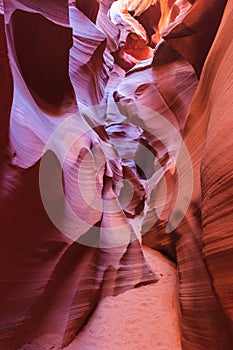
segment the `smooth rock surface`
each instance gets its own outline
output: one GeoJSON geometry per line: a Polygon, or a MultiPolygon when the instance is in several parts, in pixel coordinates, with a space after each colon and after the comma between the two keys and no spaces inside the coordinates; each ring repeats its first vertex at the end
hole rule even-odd
{"type": "Polygon", "coordinates": [[[1,229],[0,282],[0,350],[46,350],[63,348],[89,350],[116,349],[231,350],[233,341],[233,242],[231,229],[233,197],[232,138],[233,57],[232,26],[233,6],[230,0],[113,1],[109,0],[74,1],[54,0],[39,2],[28,0],[0,0],[0,137],[0,221],[1,229]],[[167,255],[173,262],[169,262],[158,253],[145,248],[148,265],[142,252],[141,243],[167,255]],[[177,271],[180,309],[177,304],[177,271]]]}
{"type": "Polygon", "coordinates": [[[83,350],[117,350],[121,349],[134,350],[146,349],[181,350],[180,336],[178,294],[177,286],[177,275],[175,265],[158,253],[144,246],[143,250],[148,263],[151,267],[160,277],[160,281],[153,285],[143,286],[127,292],[115,297],[106,297],[98,306],[88,323],[73,342],[65,350],[76,350],[81,348],[83,350]]]}

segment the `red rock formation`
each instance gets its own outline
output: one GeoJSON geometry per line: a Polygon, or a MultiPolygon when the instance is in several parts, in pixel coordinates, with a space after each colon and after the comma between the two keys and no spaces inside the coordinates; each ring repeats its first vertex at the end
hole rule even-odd
{"type": "MultiPolygon", "coordinates": [[[[232,2],[228,1],[227,7],[215,41],[212,47],[205,66],[199,89],[208,91],[207,97],[208,101],[206,108],[206,114],[209,120],[208,126],[201,164],[201,180],[203,200],[202,210],[203,228],[203,255],[210,273],[214,288],[220,303],[228,317],[233,321],[233,277],[232,273],[233,269],[232,255],[233,251],[232,232],[229,224],[232,220],[232,176],[233,176],[231,159],[232,153],[232,126],[231,115],[233,88],[232,69],[232,57],[233,39],[226,33],[232,30],[232,19],[233,9],[232,2]],[[207,76],[209,71],[211,71],[211,75],[207,76]]],[[[196,100],[200,100],[199,95],[196,100]]]]}
{"type": "Polygon", "coordinates": [[[172,0],[168,1],[158,0],[146,0],[142,1],[138,0],[119,0],[114,2],[110,11],[110,16],[113,22],[120,28],[123,43],[129,32],[135,33],[141,37],[152,46],[155,46],[161,38],[161,33],[169,24],[174,22],[178,16],[179,22],[183,15],[187,12],[190,7],[189,1],[185,0],[172,0]]]}
{"type": "MultiPolygon", "coordinates": [[[[232,40],[226,33],[231,30],[232,4],[229,0],[222,21],[222,22],[203,69],[199,86],[191,107],[185,133],[185,139],[191,155],[194,167],[195,183],[195,190],[192,201],[201,213],[200,228],[190,229],[190,237],[197,242],[199,246],[193,247],[190,252],[196,262],[195,271],[198,277],[203,276],[203,283],[196,280],[192,282],[185,281],[185,277],[183,274],[183,286],[182,299],[190,303],[187,308],[186,321],[192,317],[192,321],[186,329],[185,343],[187,348],[193,349],[190,339],[191,329],[194,324],[195,316],[197,329],[196,338],[200,343],[200,349],[204,349],[207,345],[214,349],[230,349],[232,345],[233,324],[232,305],[232,273],[233,269],[232,262],[232,237],[229,223],[231,222],[232,188],[231,184],[232,178],[231,162],[229,162],[231,151],[231,127],[230,114],[232,90],[232,67],[231,60],[232,40]],[[197,302],[194,303],[187,299],[187,286],[192,288],[200,300],[199,309],[210,319],[208,328],[208,322],[204,323],[195,313],[197,306],[197,302]],[[209,281],[209,293],[204,286],[209,281]],[[211,302],[209,310],[205,306],[211,302]]],[[[194,265],[182,258],[181,269],[193,276],[194,265]]],[[[195,211],[187,213],[190,223],[194,228],[195,216],[195,211]]],[[[181,248],[181,255],[185,249],[181,248]]]]}
{"type": "MultiPolygon", "coordinates": [[[[205,64],[198,89],[190,109],[189,115],[184,134],[194,168],[194,192],[190,207],[183,221],[173,234],[176,250],[180,279],[180,297],[182,310],[183,344],[183,349],[203,349],[207,348],[216,349],[230,349],[232,342],[232,264],[231,258],[232,254],[232,240],[229,223],[231,219],[231,175],[230,164],[224,160],[224,154],[229,160],[231,140],[227,137],[231,128],[229,117],[232,76],[229,72],[231,71],[231,40],[227,34],[231,27],[232,6],[229,1],[221,26],[205,64]]],[[[206,45],[201,44],[200,55],[198,50],[188,52],[191,61],[200,72],[205,57],[207,48],[215,32],[209,33],[211,29],[203,24],[203,38],[208,37],[205,41],[206,45]]],[[[187,47],[176,38],[178,51],[182,52],[187,47]]],[[[222,2],[219,11],[214,11],[215,18],[221,18],[222,2]]],[[[164,238],[159,242],[162,248],[166,242],[164,238]]],[[[204,20],[199,11],[196,18],[204,20]]],[[[190,40],[190,45],[194,45],[194,41],[190,40]]],[[[207,11],[212,11],[212,6],[207,11]]]]}
{"type": "Polygon", "coordinates": [[[143,243],[166,254],[178,264],[182,333],[182,346],[184,350],[230,350],[233,342],[233,281],[231,220],[232,216],[232,185],[231,138],[232,80],[232,24],[233,6],[231,1],[197,0],[131,2],[121,12],[121,21],[116,28],[109,22],[108,11],[113,2],[113,10],[118,4],[111,0],[91,1],[71,1],[69,8],[66,0],[35,2],[28,0],[4,0],[5,13],[0,15],[0,86],[4,91],[4,100],[0,100],[1,142],[2,149],[0,170],[1,192],[0,202],[1,244],[0,267],[1,293],[0,348],[12,350],[40,347],[44,344],[60,348],[68,344],[85,324],[100,299],[107,295],[115,295],[133,287],[158,280],[146,264],[138,241],[128,219],[142,212],[146,193],[147,197],[147,209],[142,225],[143,243]],[[102,125],[108,123],[106,130],[121,155],[116,153],[102,125]],[[122,187],[123,179],[129,179],[130,188],[122,187]],[[152,48],[159,41],[152,60],[152,48]],[[127,202],[128,194],[132,189],[132,198],[127,202]],[[111,95],[113,90],[117,109],[111,95]],[[56,137],[50,138],[54,131],[56,137]]]}
{"type": "MultiPolygon", "coordinates": [[[[163,165],[168,163],[169,138],[174,151],[175,144],[168,134],[161,139],[162,133],[158,132],[156,114],[144,111],[141,107],[146,105],[172,122],[177,130],[184,128],[184,138],[193,165],[194,177],[186,171],[192,166],[181,152],[175,161],[177,170],[165,168],[160,173],[159,183],[151,193],[149,210],[142,226],[146,233],[143,238],[144,243],[164,252],[177,261],[180,280],[180,297],[182,316],[183,349],[192,350],[217,349],[222,348],[227,350],[231,348],[232,340],[232,263],[232,239],[230,231],[231,209],[231,165],[227,166],[229,161],[231,140],[226,141],[231,129],[229,114],[231,103],[232,86],[231,63],[231,40],[227,32],[231,30],[230,19],[232,15],[232,7],[229,1],[218,33],[203,69],[203,71],[196,95],[191,105],[186,124],[187,113],[192,95],[186,96],[190,82],[186,61],[187,80],[181,81],[177,76],[182,88],[175,93],[182,91],[184,95],[182,100],[186,103],[186,111],[172,110],[172,93],[170,89],[175,83],[168,83],[175,71],[175,63],[182,62],[177,53],[187,59],[199,75],[219,25],[226,2],[208,2],[196,1],[181,23],[175,21],[163,34],[168,45],[161,44],[155,53],[153,70],[149,67],[139,68],[129,73],[119,87],[116,99],[120,104],[120,109],[129,119],[147,131],[147,139],[155,154],[163,165]],[[156,98],[157,91],[162,92],[163,102],[167,102],[166,108],[162,107],[156,98]],[[194,180],[194,189],[189,208],[185,205],[186,198],[192,191],[192,180],[194,180]],[[178,126],[170,111],[176,111],[176,119],[182,121],[178,126]],[[177,207],[176,199],[180,192],[183,198],[177,207]],[[210,26],[205,26],[208,17],[213,18],[210,26]],[[150,136],[150,134],[159,136],[162,143],[150,136]],[[177,219],[184,217],[177,228],[177,219]],[[167,74],[158,76],[165,68],[167,74]],[[177,51],[172,51],[171,46],[177,51]]],[[[177,69],[178,74],[182,72],[181,65],[177,69]]]]}
{"type": "Polygon", "coordinates": [[[9,65],[9,61],[7,53],[7,47],[6,42],[4,24],[3,9],[3,5],[0,1],[0,90],[2,95],[4,92],[4,100],[1,98],[0,107],[0,163],[5,156],[5,151],[8,145],[8,139],[9,121],[11,104],[12,100],[13,88],[11,73],[9,65]]]}
{"type": "MultiPolygon", "coordinates": [[[[228,2],[225,14],[216,38],[204,66],[197,92],[191,106],[184,133],[184,137],[193,164],[194,176],[194,191],[190,207],[181,224],[174,232],[177,236],[176,245],[177,258],[180,277],[180,297],[182,310],[183,338],[183,349],[204,349],[208,347],[212,349],[230,349],[232,342],[232,296],[232,264],[229,259],[232,251],[232,238],[229,231],[230,213],[228,209],[232,202],[228,200],[231,192],[230,180],[231,176],[230,166],[224,161],[223,154],[229,157],[229,146],[231,141],[226,139],[230,129],[228,108],[231,82],[231,71],[230,55],[225,54],[231,50],[231,42],[226,34],[231,27],[232,5],[228,2]],[[225,142],[220,142],[224,136],[225,142]],[[223,92],[227,90],[229,95],[223,92]]],[[[195,5],[205,7],[205,12],[202,17],[200,12],[192,18],[203,22],[203,36],[199,37],[200,51],[189,51],[190,62],[200,71],[208,48],[214,35],[214,27],[206,27],[204,16],[212,11],[213,7],[206,8],[203,3],[196,1],[195,5]]],[[[223,3],[215,2],[216,10],[212,13],[216,20],[211,22],[216,26],[221,17],[223,3]]],[[[181,52],[186,46],[180,42],[177,36],[175,47],[181,52]]],[[[198,42],[198,36],[191,37],[190,47],[198,42]]],[[[191,20],[192,10],[187,16],[191,20]]]]}
{"type": "Polygon", "coordinates": [[[142,143],[134,157],[134,160],[139,168],[143,169],[144,175],[150,182],[154,183],[152,192],[147,193],[150,198],[149,210],[144,220],[143,229],[143,242],[151,247],[160,250],[175,259],[175,254],[174,247],[170,248],[171,238],[164,231],[171,214],[171,210],[174,204],[173,200],[175,188],[175,180],[173,174],[173,166],[179,150],[181,137],[181,133],[184,127],[188,110],[192,97],[197,85],[197,79],[194,71],[188,62],[184,60],[172,50],[169,46],[164,45],[156,52],[153,66],[146,66],[130,72],[119,86],[115,98],[122,113],[127,116],[129,122],[141,127],[144,132],[147,143],[142,143]],[[164,192],[163,188],[166,183],[168,195],[166,199],[166,204],[158,220],[155,207],[163,205],[158,198],[164,199],[164,192]],[[153,188],[158,182],[162,183],[153,188]]]}
{"type": "MultiPolygon", "coordinates": [[[[156,281],[157,277],[151,272],[145,261],[138,241],[118,201],[118,196],[123,176],[120,160],[113,160],[116,156],[101,125],[97,124],[95,131],[78,112],[79,93],[88,106],[102,99],[101,72],[108,76],[102,56],[106,43],[104,35],[79,9],[71,8],[70,18],[66,1],[45,1],[42,6],[29,0],[14,1],[6,0],[4,12],[9,55],[14,84],[14,90],[10,118],[10,149],[12,158],[1,164],[0,174],[1,178],[1,264],[0,268],[1,294],[0,348],[15,350],[26,343],[33,348],[48,344],[57,348],[64,347],[75,337],[94,309],[100,297],[107,295],[115,295],[135,286],[156,281]],[[91,41],[84,43],[76,36],[77,24],[71,32],[69,20],[73,15],[84,20],[78,31],[84,36],[84,30],[94,41],[95,35],[99,35],[96,46],[91,41]],[[44,147],[51,135],[64,122],[59,138],[46,149],[44,147]],[[82,78],[92,85],[83,92],[79,87],[82,78]],[[63,162],[62,156],[66,142],[71,141],[71,146],[63,162]],[[76,62],[80,81],[75,81],[73,66],[76,62]],[[71,219],[74,212],[77,216],[77,221],[71,219]],[[81,47],[87,48],[87,52],[81,52],[81,47]],[[95,70],[95,63],[99,65],[99,70],[95,70]],[[96,80],[96,87],[91,83],[96,80]]],[[[8,137],[7,124],[11,94],[5,96],[1,117],[6,125],[5,133],[8,137]]],[[[139,195],[134,202],[136,206],[143,196],[139,195]]],[[[6,47],[3,57],[7,65],[6,47]]],[[[8,77],[7,83],[10,91],[11,82],[8,77]]],[[[8,65],[6,78],[10,69],[8,65]]],[[[132,205],[129,210],[132,214],[132,205]]]]}
{"type": "Polygon", "coordinates": [[[99,9],[99,2],[96,0],[91,0],[87,2],[88,1],[82,0],[76,0],[75,3],[76,7],[93,22],[96,23],[96,21],[99,9]]]}
{"type": "Polygon", "coordinates": [[[200,0],[195,0],[191,9],[183,19],[178,18],[176,22],[171,24],[171,28],[168,27],[162,34],[163,38],[171,44],[173,48],[192,64],[199,77],[203,65],[216,33],[219,26],[224,9],[227,1],[225,0],[221,1],[215,0],[211,0],[207,2],[200,0]]]}

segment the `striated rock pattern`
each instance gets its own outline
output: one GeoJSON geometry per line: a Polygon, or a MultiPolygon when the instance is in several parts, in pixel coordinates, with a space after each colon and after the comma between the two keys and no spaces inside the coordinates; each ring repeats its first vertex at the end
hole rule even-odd
{"type": "Polygon", "coordinates": [[[233,336],[232,319],[232,258],[231,211],[231,181],[232,173],[228,164],[231,152],[228,148],[227,135],[231,135],[230,118],[232,77],[231,73],[231,42],[227,33],[231,26],[230,22],[232,7],[229,1],[224,16],[214,43],[215,35],[220,23],[226,2],[215,2],[209,3],[196,0],[186,16],[179,17],[162,33],[165,43],[161,41],[155,51],[153,64],[136,65],[126,76],[115,92],[115,100],[119,105],[119,109],[129,122],[140,126],[144,131],[145,140],[142,149],[133,159],[144,171],[149,183],[149,208],[142,224],[143,243],[161,251],[177,262],[180,281],[180,297],[182,316],[182,349],[231,349],[233,336]],[[189,63],[191,63],[198,77],[203,70],[196,94],[191,104],[191,101],[197,82],[189,63]],[[167,123],[163,133],[163,124],[157,113],[173,125],[171,135],[167,123]],[[206,18],[214,18],[210,26],[206,26],[206,18]],[[155,157],[147,157],[145,146],[155,157]],[[185,147],[179,141],[179,136],[185,140],[185,147]],[[213,45],[206,62],[203,66],[212,43],[213,45]],[[182,110],[176,101],[183,102],[182,110]],[[173,129],[179,130],[177,136],[173,129]],[[152,165],[148,168],[149,158],[152,165]],[[145,111],[144,106],[151,108],[145,111]],[[184,153],[186,146],[188,153],[184,153]]]}
{"type": "Polygon", "coordinates": [[[87,16],[74,6],[70,6],[69,11],[70,24],[73,31],[73,44],[70,53],[70,74],[78,102],[84,104],[85,106],[89,106],[97,104],[101,101],[104,93],[104,88],[108,80],[109,72],[113,62],[103,61],[103,55],[105,51],[107,42],[106,36],[104,34],[87,16]]]}
{"type": "MultiPolygon", "coordinates": [[[[192,161],[194,174],[194,189],[188,212],[183,211],[182,205],[176,208],[175,214],[185,216],[179,226],[169,234],[166,231],[167,223],[174,208],[174,203],[179,187],[178,179],[171,173],[166,174],[157,187],[154,196],[154,213],[150,210],[144,224],[144,229],[148,230],[148,220],[154,220],[158,216],[158,221],[143,237],[144,243],[166,252],[170,256],[177,261],[180,279],[180,298],[182,314],[182,321],[183,349],[231,349],[233,330],[232,307],[232,257],[231,212],[231,186],[232,174],[229,163],[230,155],[230,139],[231,131],[230,120],[232,73],[231,75],[231,40],[227,34],[231,27],[232,5],[228,2],[224,16],[216,38],[205,64],[197,92],[191,105],[183,135],[192,161]],[[158,215],[159,201],[164,181],[166,182],[167,195],[166,200],[162,213],[158,215]]],[[[199,37],[195,35],[189,39],[184,30],[184,40],[178,31],[179,25],[174,27],[170,33],[177,33],[177,37],[164,36],[165,40],[173,46],[180,54],[191,62],[198,74],[202,69],[203,63],[216,31],[225,4],[216,2],[214,7],[206,3],[196,1],[183,21],[185,29],[188,19],[193,29],[203,26],[203,35],[199,37]],[[207,12],[216,18],[213,27],[206,28],[205,21],[207,12]],[[196,48],[198,41],[200,46],[200,54],[196,48]],[[181,42],[186,39],[187,45],[181,42]],[[199,5],[199,11],[194,14],[199,5]]],[[[184,178],[189,165],[180,154],[184,178]]],[[[190,179],[188,175],[186,186],[192,186],[190,179]]],[[[178,156],[176,167],[180,164],[178,156]]],[[[146,116],[141,116],[142,120],[146,120],[146,116]]],[[[184,197],[187,194],[183,188],[184,197]]],[[[151,129],[153,124],[150,122],[151,129]]]]}
{"type": "Polygon", "coordinates": [[[204,72],[200,89],[208,91],[208,103],[206,107],[209,122],[206,134],[206,142],[203,149],[203,154],[201,162],[201,180],[203,199],[202,211],[203,225],[203,255],[210,273],[215,291],[222,307],[231,320],[233,320],[233,278],[232,273],[233,269],[232,260],[233,246],[231,229],[229,224],[232,219],[232,176],[233,176],[231,159],[232,151],[232,130],[231,113],[232,103],[231,98],[233,91],[232,68],[232,52],[233,43],[232,38],[228,37],[227,31],[232,29],[232,23],[231,19],[233,12],[232,2],[228,2],[225,15],[224,16],[217,36],[207,61],[204,72]],[[211,68],[212,76],[207,79],[208,73],[211,68]]]}
{"type": "Polygon", "coordinates": [[[185,17],[178,17],[176,21],[171,24],[171,28],[167,27],[164,31],[162,35],[165,40],[171,44],[173,48],[192,64],[199,76],[201,72],[204,61],[210,48],[220,23],[223,12],[227,1],[211,0],[207,2],[200,0],[195,0],[193,5],[185,17]],[[206,24],[208,19],[208,25],[206,24]]]}
{"type": "Polygon", "coordinates": [[[6,42],[4,26],[3,8],[3,4],[0,0],[0,89],[2,96],[4,92],[4,102],[2,98],[0,105],[0,128],[1,132],[0,143],[0,160],[5,157],[5,151],[9,141],[8,139],[9,121],[11,104],[13,91],[13,86],[11,73],[9,65],[9,61],[7,51],[7,46],[6,42]]]}
{"type": "Polygon", "coordinates": [[[170,0],[127,1],[97,0],[86,1],[46,0],[34,2],[30,0],[0,0],[0,88],[4,98],[0,100],[0,192],[1,253],[0,258],[0,349],[9,350],[60,349],[68,345],[76,336],[90,317],[101,298],[116,295],[132,288],[158,281],[157,277],[145,261],[138,236],[142,234],[142,243],[165,254],[177,264],[181,313],[182,349],[187,350],[231,350],[233,341],[233,240],[231,231],[232,209],[232,126],[231,119],[233,87],[232,57],[233,43],[231,39],[233,7],[231,0],[170,0]],[[135,217],[141,225],[136,233],[131,222],[135,217]]]}
{"type": "MultiPolygon", "coordinates": [[[[95,26],[93,14],[86,13],[82,6],[78,9],[72,5],[68,8],[67,1],[54,1],[32,2],[28,0],[17,1],[5,0],[4,5],[5,29],[14,88],[13,93],[4,30],[0,31],[2,38],[1,55],[3,59],[5,78],[3,82],[6,92],[2,107],[1,117],[4,127],[1,131],[6,139],[3,144],[7,160],[1,162],[0,176],[1,180],[1,265],[0,269],[1,293],[0,349],[20,349],[59,348],[68,345],[76,335],[91,314],[101,297],[108,295],[115,295],[133,287],[157,281],[157,277],[146,263],[139,243],[118,199],[124,175],[132,177],[122,166],[101,125],[90,126],[84,116],[78,109],[78,104],[89,106],[101,100],[108,75],[105,62],[102,57],[107,41],[103,33],[95,26]],[[48,143],[54,130],[58,130],[58,135],[48,143]],[[7,154],[8,132],[10,139],[10,150],[7,154]],[[80,81],[89,89],[82,90],[80,81]],[[10,116],[10,128],[8,122],[10,116]]],[[[126,213],[132,215],[144,196],[137,188],[126,213]]]]}
{"type": "MultiPolygon", "coordinates": [[[[204,313],[206,318],[209,317],[211,328],[207,328],[208,322],[200,322],[198,315],[196,323],[200,333],[195,335],[201,345],[201,349],[208,345],[214,349],[222,348],[227,349],[231,348],[233,332],[232,301],[232,237],[230,228],[231,216],[232,171],[230,162],[231,154],[231,127],[230,114],[232,90],[231,58],[232,42],[231,38],[227,35],[227,31],[231,29],[232,3],[228,1],[224,15],[216,37],[206,61],[196,95],[192,103],[184,136],[192,157],[196,185],[192,201],[195,208],[187,216],[193,232],[193,237],[198,245],[195,252],[194,248],[192,254],[198,263],[195,267],[182,258],[182,270],[186,269],[190,276],[194,270],[202,277],[195,288],[192,284],[183,284],[182,298],[189,302],[190,307],[188,318],[193,315],[193,321],[197,303],[188,301],[185,296],[187,288],[193,287],[199,297],[199,310],[204,313]],[[200,281],[203,277],[203,282],[210,281],[209,293],[200,281]],[[197,226],[196,211],[200,211],[201,220],[197,226]],[[198,258],[199,253],[203,259],[202,267],[198,258]],[[207,302],[210,303],[209,311],[206,307],[207,302]],[[202,341],[199,340],[202,334],[202,341]]],[[[191,330],[187,328],[187,343],[191,342],[191,330]]],[[[181,244],[180,253],[185,251],[181,244]]]]}
{"type": "MultiPolygon", "coordinates": [[[[149,198],[149,209],[143,223],[142,231],[143,235],[143,243],[167,253],[165,247],[170,246],[170,240],[169,236],[165,234],[164,230],[171,213],[171,209],[173,205],[173,193],[175,190],[174,166],[180,146],[181,134],[184,127],[188,110],[192,97],[197,85],[197,77],[192,67],[187,61],[183,59],[168,46],[166,44],[162,44],[156,53],[152,65],[146,65],[142,68],[135,68],[126,75],[126,77],[119,86],[115,96],[117,102],[121,111],[127,118],[130,123],[135,123],[142,128],[145,140],[139,148],[134,157],[135,162],[139,168],[143,169],[144,174],[149,181],[149,191],[147,194],[149,198]],[[163,246],[154,237],[155,233],[162,236],[163,246]],[[167,189],[166,205],[164,202],[164,186],[166,183],[167,189]],[[160,215],[155,212],[160,212],[160,215]]],[[[175,253],[169,247],[169,256],[175,259],[175,253]]]]}
{"type": "Polygon", "coordinates": [[[112,4],[109,14],[111,19],[121,31],[121,40],[124,41],[129,33],[133,32],[140,36],[152,46],[156,45],[160,39],[163,31],[166,28],[177,19],[180,21],[183,16],[191,6],[189,0],[173,0],[169,1],[157,0],[149,0],[145,1],[135,0],[118,0],[112,4]]]}
{"type": "Polygon", "coordinates": [[[159,282],[128,291],[115,297],[106,297],[100,302],[91,319],[66,350],[76,350],[81,348],[83,350],[109,350],[122,348],[127,350],[142,349],[150,350],[157,349],[170,350],[168,349],[181,350],[179,326],[179,310],[176,279],[177,275],[176,265],[168,260],[158,252],[147,247],[143,247],[144,254],[150,265],[160,276],[159,282]]]}

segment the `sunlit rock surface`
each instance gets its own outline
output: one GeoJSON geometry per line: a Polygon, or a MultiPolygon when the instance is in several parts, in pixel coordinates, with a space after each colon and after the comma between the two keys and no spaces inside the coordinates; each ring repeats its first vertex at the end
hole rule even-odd
{"type": "MultiPolygon", "coordinates": [[[[56,339],[60,338],[59,347],[67,345],[74,338],[88,318],[102,296],[118,294],[137,285],[150,283],[158,280],[144,259],[139,242],[118,200],[124,172],[103,128],[99,124],[96,133],[79,112],[78,103],[89,105],[100,101],[102,93],[98,90],[103,81],[102,92],[105,81],[101,79],[106,67],[101,55],[106,45],[104,34],[78,9],[71,7],[70,12],[66,1],[50,1],[39,4],[28,1],[9,1],[4,2],[4,17],[9,56],[14,86],[10,116],[10,140],[8,160],[1,163],[1,232],[2,236],[1,273],[1,329],[0,344],[3,349],[33,348],[40,347],[52,336],[51,346],[58,346],[56,339]],[[79,60],[81,54],[77,55],[76,65],[78,72],[73,72],[74,51],[82,49],[82,41],[76,41],[80,36],[75,27],[71,31],[72,15],[84,20],[82,30],[92,35],[92,41],[86,42],[86,67],[79,60]],[[83,75],[79,80],[91,79],[94,71],[99,82],[95,87],[90,80],[89,85],[96,93],[94,101],[89,90],[77,91],[76,73],[80,75],[83,68],[83,75]],[[55,142],[44,148],[53,132],[59,125],[61,132],[55,142]],[[70,145],[67,150],[63,138],[65,134],[70,145]],[[81,186],[77,185],[75,178],[79,179],[81,186]],[[61,155],[68,151],[64,160],[61,155]],[[99,64],[100,70],[95,67],[94,63],[99,64]],[[46,164],[43,172],[41,162],[46,164]],[[101,37],[94,40],[98,32],[101,37]],[[67,194],[65,202],[63,191],[67,194]],[[94,51],[98,55],[93,58],[94,51]],[[61,174],[63,164],[63,179],[61,174]]],[[[10,115],[7,97],[4,101],[4,123],[10,115]]],[[[136,196],[134,203],[137,207],[144,194],[136,196]]],[[[6,83],[11,87],[10,74],[6,69],[7,78],[6,83]]],[[[3,55],[7,66],[6,47],[3,55]]]]}
{"type": "Polygon", "coordinates": [[[163,37],[167,41],[186,59],[193,65],[198,75],[200,75],[201,70],[216,33],[218,29],[225,6],[227,2],[226,0],[221,1],[217,0],[211,0],[207,2],[201,0],[189,1],[194,3],[186,16],[176,19],[175,22],[166,28],[163,33],[163,37]]]}
{"type": "Polygon", "coordinates": [[[232,125],[231,121],[232,97],[232,2],[223,0],[119,1],[108,0],[76,1],[55,0],[34,2],[30,0],[0,0],[0,124],[0,182],[0,220],[1,224],[0,287],[0,350],[22,350],[77,349],[138,349],[231,350],[233,340],[233,270],[232,262],[233,240],[231,230],[232,208],[232,125]],[[171,269],[166,264],[166,283],[160,280],[162,257],[147,250],[145,260],[140,241],[164,254],[173,261],[171,269]],[[140,315],[148,315],[150,322],[144,334],[141,329],[140,315]],[[155,334],[165,332],[170,323],[170,331],[165,343],[155,334]],[[176,294],[176,265],[178,274],[179,311],[176,294]],[[134,319],[135,327],[120,327],[134,319]],[[131,310],[132,301],[141,305],[131,310]],[[171,288],[171,295],[162,289],[171,288]],[[118,316],[129,312],[126,318],[118,316]]]}
{"type": "MultiPolygon", "coordinates": [[[[195,181],[195,190],[193,194],[192,205],[188,214],[186,223],[189,227],[190,237],[194,242],[190,260],[185,259],[185,242],[184,238],[180,240],[179,248],[181,263],[181,273],[183,269],[183,286],[181,292],[181,299],[187,310],[185,318],[199,329],[196,335],[190,329],[186,328],[186,347],[191,348],[191,335],[196,337],[196,342],[200,342],[200,348],[204,349],[207,344],[213,349],[223,348],[231,349],[233,331],[232,304],[232,259],[232,236],[230,231],[232,196],[232,174],[230,158],[231,158],[231,129],[230,114],[232,90],[232,67],[231,60],[232,40],[226,33],[231,29],[232,3],[228,1],[224,15],[216,37],[203,68],[203,71],[196,95],[191,106],[185,133],[185,140],[193,161],[195,181]],[[197,308],[205,314],[206,319],[201,319],[196,312],[197,308]],[[200,277],[196,285],[191,280],[194,273],[200,277]],[[191,287],[193,294],[187,299],[187,293],[191,287]],[[184,270],[190,279],[185,283],[184,270]],[[201,219],[197,220],[197,212],[201,219]],[[206,285],[209,279],[210,286],[206,285]],[[207,306],[209,302],[209,311],[207,306]]],[[[182,230],[187,231],[188,227],[183,226],[182,230]]]]}

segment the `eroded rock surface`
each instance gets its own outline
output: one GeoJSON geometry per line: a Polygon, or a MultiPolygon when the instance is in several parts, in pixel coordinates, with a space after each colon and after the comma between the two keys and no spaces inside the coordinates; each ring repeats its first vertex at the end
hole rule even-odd
{"type": "MultiPolygon", "coordinates": [[[[0,267],[1,293],[0,350],[43,350],[63,348],[71,342],[89,319],[94,323],[100,309],[91,316],[102,297],[108,297],[121,308],[138,294],[132,288],[158,281],[158,277],[145,261],[140,242],[140,234],[144,244],[167,255],[178,267],[182,350],[230,350],[233,342],[233,270],[232,261],[233,241],[231,231],[232,207],[232,184],[231,137],[232,83],[232,2],[215,0],[129,1],[71,1],[59,0],[36,2],[29,0],[0,0],[0,85],[2,97],[0,103],[1,140],[0,167],[1,246],[0,267]]],[[[139,343],[124,345],[126,350],[141,348],[139,343]]],[[[84,332],[77,339],[77,346],[86,346],[82,338],[84,332]]],[[[119,344],[110,342],[105,347],[114,350],[119,344]]],[[[141,294],[146,296],[148,286],[141,289],[141,294]]],[[[152,344],[158,348],[164,344],[152,344]]],[[[178,336],[176,348],[180,347],[178,336]]]]}
{"type": "MultiPolygon", "coordinates": [[[[0,344],[3,349],[34,348],[44,348],[43,337],[53,334],[51,347],[58,347],[56,339],[60,339],[61,348],[71,342],[90,315],[102,296],[115,295],[138,285],[154,282],[158,279],[147,264],[136,236],[118,200],[119,193],[123,179],[123,168],[102,126],[96,124],[96,131],[88,123],[78,109],[78,103],[90,105],[100,101],[107,74],[102,56],[106,45],[105,36],[83,12],[72,5],[69,9],[66,1],[50,1],[39,4],[28,1],[10,1],[4,1],[5,29],[14,88],[10,114],[10,135],[9,155],[4,144],[7,161],[1,162],[1,234],[2,239],[1,270],[1,329],[0,344]],[[76,32],[75,16],[83,20],[82,31],[92,36],[92,40],[86,42],[85,61],[79,61],[84,42],[80,34],[76,32]],[[61,132],[55,142],[44,148],[53,132],[61,125],[61,132]],[[78,88],[81,80],[89,78],[89,86],[95,95],[86,88],[84,95],[78,88]],[[74,77],[73,64],[75,64],[79,75],[84,71],[77,82],[74,77]],[[71,143],[67,150],[64,135],[71,143]],[[74,181],[79,178],[81,187],[74,181]],[[41,162],[46,164],[43,172],[41,162]],[[80,53],[74,57],[75,49],[80,53]],[[63,160],[61,155],[68,151],[63,160]],[[73,33],[70,27],[74,21],[73,33]],[[92,82],[96,80],[96,88],[92,82]]],[[[3,116],[5,122],[9,116],[7,94],[3,106],[7,111],[3,116]]],[[[143,194],[136,197],[136,207],[143,198],[143,194]]],[[[4,58],[7,65],[6,48],[4,58]]]]}

